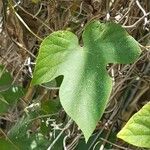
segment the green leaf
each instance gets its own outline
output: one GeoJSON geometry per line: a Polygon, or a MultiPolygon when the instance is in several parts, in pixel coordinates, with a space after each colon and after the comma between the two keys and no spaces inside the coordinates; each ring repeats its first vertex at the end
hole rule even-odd
{"type": "Polygon", "coordinates": [[[136,146],[148,148],[150,148],[150,102],[146,104],[142,109],[132,116],[125,126],[123,128],[117,135],[117,137],[122,139],[127,142],[136,146]]]}
{"type": "Polygon", "coordinates": [[[52,99],[48,100],[42,101],[41,105],[41,109],[44,113],[45,114],[50,114],[55,113],[59,111],[61,107],[59,99],[56,99],[52,100],[54,99],[50,100],[52,99]]]}
{"type": "Polygon", "coordinates": [[[1,65],[0,66],[0,92],[3,91],[7,90],[10,86],[13,79],[8,71],[1,65]]]}
{"type": "Polygon", "coordinates": [[[17,147],[18,147],[19,150],[31,150],[31,149],[35,150],[39,150],[46,149],[48,147],[49,141],[39,132],[32,133],[28,132],[30,131],[30,125],[32,125],[33,116],[31,115],[27,115],[29,116],[24,116],[21,118],[20,119],[11,129],[8,134],[8,136],[12,143],[17,147]]]}
{"type": "Polygon", "coordinates": [[[86,141],[88,140],[95,128],[98,121],[101,117],[104,111],[111,92],[112,86],[112,82],[107,72],[106,67],[107,63],[122,63],[124,64],[133,62],[137,59],[141,52],[137,42],[119,25],[114,23],[108,23],[104,24],[97,21],[94,21],[86,26],[83,35],[83,42],[84,46],[82,48],[79,44],[77,36],[71,32],[67,31],[58,31],[53,33],[44,40],[41,44],[39,54],[37,58],[36,65],[33,77],[32,84],[40,84],[48,82],[61,75],[65,76],[64,77],[60,89],[60,100],[63,107],[66,112],[77,124],[82,131],[85,137],[86,141]]]}
{"type": "Polygon", "coordinates": [[[17,85],[12,85],[12,81],[13,79],[10,74],[5,68],[4,70],[4,67],[0,65],[0,113],[3,113],[7,112],[8,108],[11,106],[13,105],[11,104],[15,104],[15,101],[16,103],[18,99],[23,96],[23,92],[24,94],[22,87],[16,86],[17,85]]]}
{"type": "Polygon", "coordinates": [[[1,138],[0,139],[0,149],[3,150],[18,150],[18,148],[14,145],[12,144],[14,143],[12,143],[8,140],[1,138]]]}
{"type": "Polygon", "coordinates": [[[2,92],[0,92],[0,113],[4,113],[7,112],[8,108],[14,104],[18,101],[20,97],[22,97],[24,93],[22,87],[16,86],[12,86],[6,90],[2,92]]]}

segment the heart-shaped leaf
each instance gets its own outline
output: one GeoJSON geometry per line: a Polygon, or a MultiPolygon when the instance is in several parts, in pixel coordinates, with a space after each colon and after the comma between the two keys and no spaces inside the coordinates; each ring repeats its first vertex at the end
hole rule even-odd
{"type": "Polygon", "coordinates": [[[110,95],[112,87],[112,82],[107,72],[106,67],[107,63],[131,63],[135,61],[140,53],[140,49],[137,42],[119,25],[114,23],[109,23],[103,24],[98,21],[94,21],[86,26],[83,35],[83,42],[84,46],[82,48],[79,44],[77,36],[72,33],[68,31],[58,31],[53,33],[49,36],[42,42],[37,60],[32,82],[32,84],[39,84],[43,83],[48,82],[61,75],[65,76],[60,88],[60,100],[63,107],[67,113],[77,124],[82,131],[87,141],[94,130],[98,121],[101,117],[103,113],[110,95]]]}
{"type": "Polygon", "coordinates": [[[130,119],[124,127],[118,134],[117,137],[122,139],[127,142],[136,146],[148,148],[150,148],[150,102],[149,102],[139,111],[130,118],[130,119]]]}

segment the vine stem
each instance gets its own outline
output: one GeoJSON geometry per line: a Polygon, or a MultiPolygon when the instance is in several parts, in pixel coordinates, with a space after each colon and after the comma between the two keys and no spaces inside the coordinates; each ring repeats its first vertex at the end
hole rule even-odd
{"type": "Polygon", "coordinates": [[[68,130],[68,128],[71,124],[73,122],[71,118],[66,125],[55,139],[48,148],[47,150],[51,150],[52,148],[60,137],[67,128],[68,130]]]}

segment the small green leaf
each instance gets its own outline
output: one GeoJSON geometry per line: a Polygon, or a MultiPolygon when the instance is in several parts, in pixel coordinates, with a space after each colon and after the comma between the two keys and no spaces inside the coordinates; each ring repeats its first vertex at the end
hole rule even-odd
{"type": "Polygon", "coordinates": [[[44,113],[45,114],[50,114],[55,113],[59,111],[61,107],[59,99],[53,99],[55,100],[50,100],[42,101],[41,105],[41,109],[44,113]]]}
{"type": "Polygon", "coordinates": [[[0,92],[0,113],[4,113],[7,112],[8,108],[14,104],[18,101],[20,97],[22,97],[24,93],[22,87],[16,86],[9,86],[11,87],[6,90],[2,92],[0,92]]]}
{"type": "Polygon", "coordinates": [[[22,87],[17,86],[13,85],[12,86],[12,81],[13,79],[10,74],[5,68],[4,70],[4,67],[0,65],[0,113],[3,113],[7,112],[8,108],[11,106],[13,105],[11,104],[15,104],[15,101],[16,103],[18,99],[23,96],[23,92],[24,94],[22,87]]]}
{"type": "Polygon", "coordinates": [[[32,84],[40,84],[48,82],[52,80],[61,75],[65,76],[64,77],[59,92],[61,104],[66,112],[77,124],[82,131],[85,137],[86,141],[88,140],[95,128],[98,121],[101,117],[104,111],[111,92],[112,86],[112,82],[107,72],[106,67],[107,63],[121,63],[125,64],[134,62],[137,59],[141,52],[137,42],[119,25],[114,23],[107,23],[105,24],[98,21],[94,21],[86,26],[83,35],[83,42],[84,46],[82,48],[79,44],[77,36],[71,32],[67,31],[58,31],[53,33],[44,40],[41,44],[39,54],[37,58],[36,65],[33,77],[32,84]]]}
{"type": "Polygon", "coordinates": [[[1,65],[0,66],[0,92],[3,91],[7,90],[10,86],[13,79],[8,71],[1,65]]]}
{"type": "Polygon", "coordinates": [[[141,147],[150,148],[150,102],[146,104],[142,109],[132,116],[125,126],[123,128],[117,135],[117,137],[122,139],[127,142],[136,146],[141,147]]]}

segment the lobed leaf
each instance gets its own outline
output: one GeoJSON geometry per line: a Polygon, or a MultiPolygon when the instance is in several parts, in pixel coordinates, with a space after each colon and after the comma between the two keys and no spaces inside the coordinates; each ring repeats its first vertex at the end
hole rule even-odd
{"type": "Polygon", "coordinates": [[[35,70],[33,76],[32,84],[40,84],[48,82],[61,75],[65,76],[64,77],[60,89],[60,100],[63,107],[66,112],[77,124],[82,131],[85,137],[86,141],[88,140],[95,128],[97,123],[101,117],[104,111],[111,92],[112,86],[112,82],[107,72],[106,67],[107,63],[123,63],[125,64],[134,62],[137,59],[141,52],[137,42],[119,25],[114,23],[107,23],[105,24],[98,21],[94,21],[87,25],[83,33],[83,42],[84,46],[82,48],[79,44],[77,36],[71,32],[67,31],[58,31],[51,34],[43,41],[40,47],[39,54],[36,61],[36,65],[35,70]]]}

